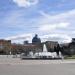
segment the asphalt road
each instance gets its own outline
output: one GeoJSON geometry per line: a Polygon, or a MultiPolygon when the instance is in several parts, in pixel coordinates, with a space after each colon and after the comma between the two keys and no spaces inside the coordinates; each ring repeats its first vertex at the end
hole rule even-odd
{"type": "Polygon", "coordinates": [[[37,64],[33,65],[35,64],[31,65],[18,65],[4,64],[0,64],[0,75],[75,75],[75,63],[62,63],[60,64],[37,64]]]}

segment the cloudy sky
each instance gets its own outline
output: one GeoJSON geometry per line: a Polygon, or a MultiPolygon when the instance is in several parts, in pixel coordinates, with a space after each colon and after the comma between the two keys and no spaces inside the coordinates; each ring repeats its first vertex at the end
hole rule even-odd
{"type": "Polygon", "coordinates": [[[12,40],[12,42],[19,42],[17,43],[21,42],[21,43],[25,40],[29,40],[31,42],[32,37],[36,34],[40,35],[39,36],[42,40],[43,41],[58,41],[59,43],[70,42],[72,37],[73,39],[75,36],[75,0],[0,0],[0,39],[3,39],[12,40]]]}

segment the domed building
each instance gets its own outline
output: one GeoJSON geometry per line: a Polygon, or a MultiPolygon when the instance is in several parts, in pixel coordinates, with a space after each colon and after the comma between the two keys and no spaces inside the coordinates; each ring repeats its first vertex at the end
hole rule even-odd
{"type": "Polygon", "coordinates": [[[36,34],[35,35],[32,40],[32,44],[40,44],[41,43],[41,39],[37,37],[39,36],[36,34]]]}

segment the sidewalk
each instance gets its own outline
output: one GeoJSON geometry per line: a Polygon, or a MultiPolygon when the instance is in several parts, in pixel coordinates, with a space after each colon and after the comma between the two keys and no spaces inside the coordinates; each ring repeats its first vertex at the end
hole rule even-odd
{"type": "Polygon", "coordinates": [[[0,64],[4,64],[15,65],[34,65],[47,64],[62,64],[75,63],[75,60],[72,59],[71,61],[71,59],[69,60],[70,59],[66,60],[22,60],[19,58],[13,58],[13,55],[7,55],[9,56],[5,55],[0,55],[0,64]]]}

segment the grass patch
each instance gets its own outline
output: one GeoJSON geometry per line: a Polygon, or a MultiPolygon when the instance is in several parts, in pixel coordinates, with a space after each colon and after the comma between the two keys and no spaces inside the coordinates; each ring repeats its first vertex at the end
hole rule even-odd
{"type": "Polygon", "coordinates": [[[65,56],[64,59],[75,59],[75,55],[71,55],[73,56],[65,56]]]}

